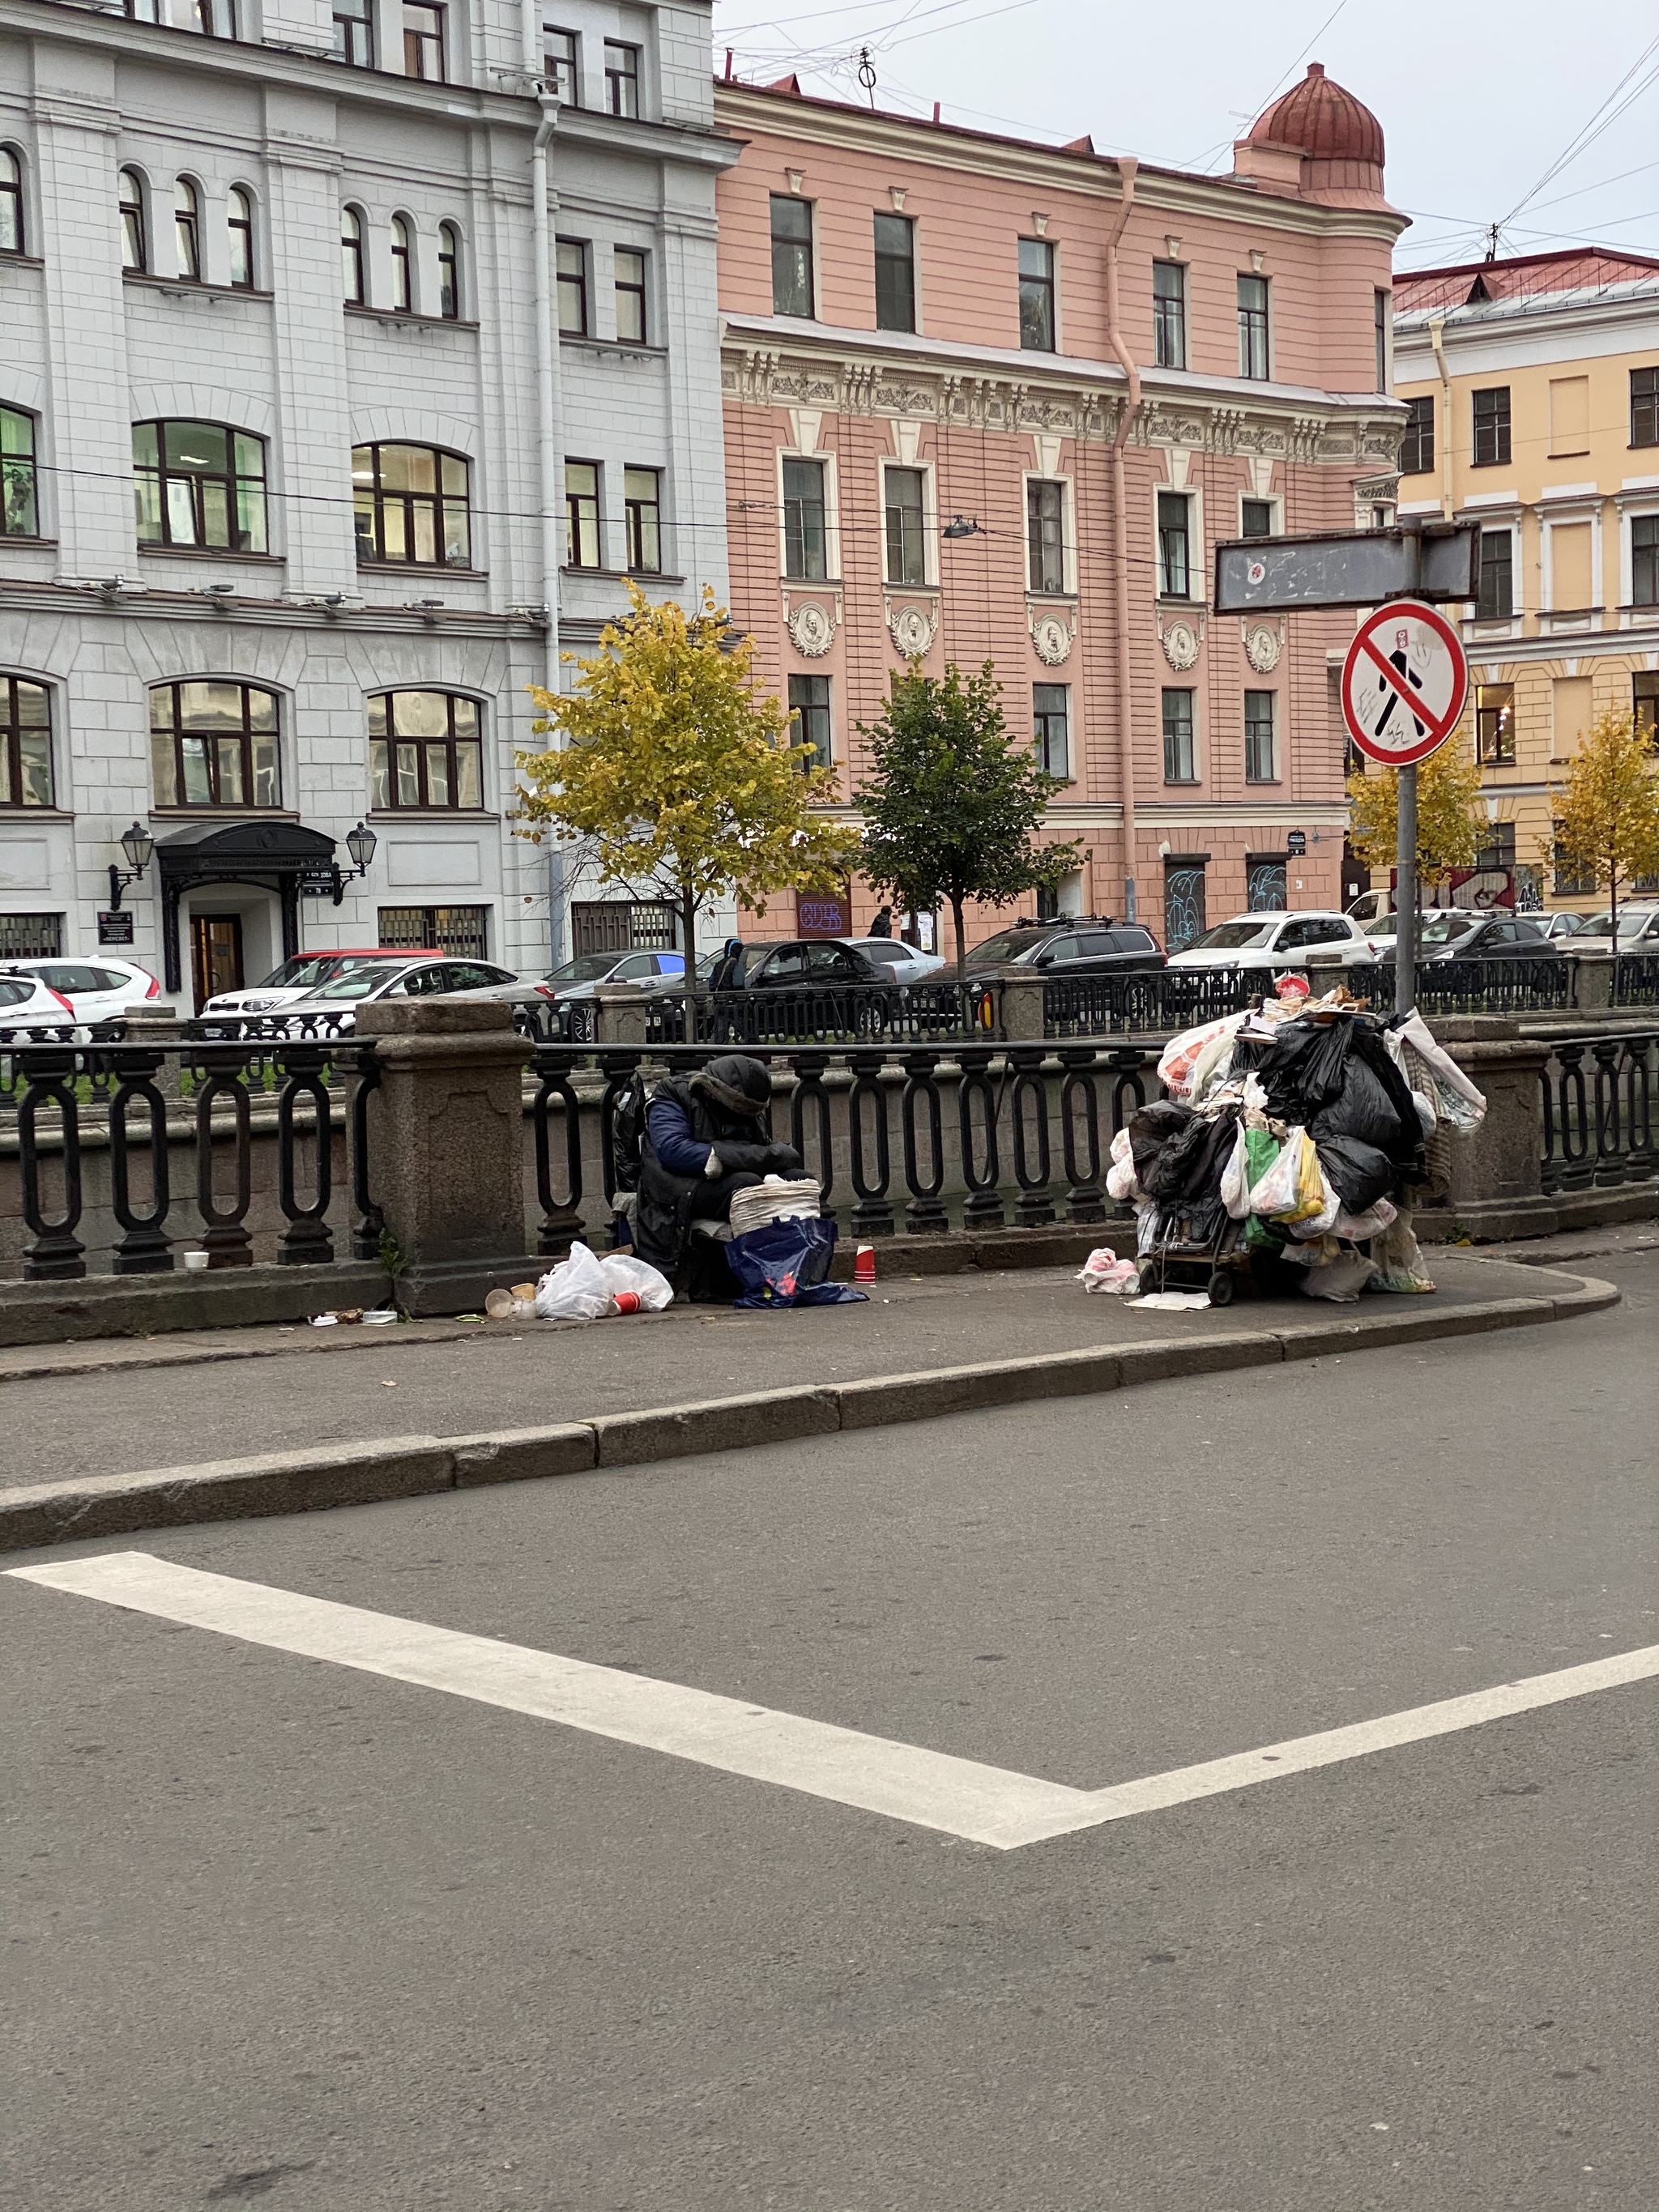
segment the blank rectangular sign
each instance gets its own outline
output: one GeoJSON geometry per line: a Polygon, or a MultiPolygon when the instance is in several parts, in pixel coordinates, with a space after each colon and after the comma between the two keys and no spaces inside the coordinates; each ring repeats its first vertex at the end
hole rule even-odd
{"type": "Polygon", "coordinates": [[[1390,529],[1218,543],[1215,556],[1215,608],[1218,613],[1376,605],[1407,596],[1427,602],[1468,600],[1477,597],[1478,531],[1474,526],[1458,525],[1433,536],[1390,529]]]}

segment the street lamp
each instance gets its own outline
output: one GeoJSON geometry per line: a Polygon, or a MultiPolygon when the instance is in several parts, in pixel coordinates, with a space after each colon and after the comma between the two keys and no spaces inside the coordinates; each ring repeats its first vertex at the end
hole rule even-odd
{"type": "Polygon", "coordinates": [[[140,823],[136,821],[119,840],[129,868],[124,872],[115,862],[109,866],[110,908],[114,911],[121,910],[123,890],[128,885],[138,883],[147,872],[154,850],[154,839],[140,823]]]}
{"type": "Polygon", "coordinates": [[[966,520],[958,514],[951,523],[944,526],[941,534],[944,538],[951,540],[965,538],[981,533],[981,527],[976,520],[966,520]]]}
{"type": "Polygon", "coordinates": [[[361,819],[346,836],[345,841],[353,866],[343,871],[336,861],[332,869],[332,902],[337,907],[342,903],[345,884],[366,875],[373,862],[378,844],[377,834],[361,819]]]}

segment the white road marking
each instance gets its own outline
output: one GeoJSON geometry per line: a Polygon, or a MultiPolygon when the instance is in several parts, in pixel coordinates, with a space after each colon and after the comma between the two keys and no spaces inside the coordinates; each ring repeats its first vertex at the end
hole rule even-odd
{"type": "Polygon", "coordinates": [[[262,1645],[455,1694],[1006,1850],[1420,1741],[1659,1675],[1659,1644],[1091,1792],[651,1678],[184,1566],[135,1551],[7,1571],[12,1577],[262,1645]]]}

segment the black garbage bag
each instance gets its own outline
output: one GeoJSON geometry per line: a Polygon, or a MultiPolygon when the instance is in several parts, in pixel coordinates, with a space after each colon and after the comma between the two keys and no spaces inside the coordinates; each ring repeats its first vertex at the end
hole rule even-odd
{"type": "Polygon", "coordinates": [[[1160,1100],[1138,1109],[1127,1124],[1137,1180],[1143,1190],[1147,1189],[1146,1175],[1165,1145],[1197,1119],[1191,1109],[1174,1101],[1160,1100]]]}
{"type": "Polygon", "coordinates": [[[1143,1174],[1137,1162],[1137,1176],[1144,1192],[1162,1202],[1178,1201],[1206,1206],[1218,1197],[1222,1176],[1237,1140],[1237,1109],[1231,1109],[1210,1119],[1194,1115],[1182,1129],[1161,1147],[1143,1174]]]}
{"type": "Polygon", "coordinates": [[[1309,1125],[1320,1109],[1340,1095],[1358,1017],[1347,1016],[1322,1023],[1303,1017],[1280,1024],[1270,1049],[1256,1071],[1267,1095],[1268,1115],[1292,1125],[1309,1125]]]}
{"type": "Polygon", "coordinates": [[[1395,1164],[1385,1152],[1356,1137],[1334,1134],[1316,1139],[1321,1169],[1328,1189],[1334,1191],[1349,1213],[1361,1214],[1394,1189],[1398,1172],[1395,1164]]]}
{"type": "Polygon", "coordinates": [[[1399,1123],[1399,1137],[1387,1149],[1405,1181],[1424,1181],[1427,1176],[1424,1158],[1424,1129],[1407,1079],[1388,1049],[1382,1024],[1367,1018],[1356,1036],[1353,1056],[1372,1075],[1392,1105],[1399,1123]]]}
{"type": "MultiPolygon", "coordinates": [[[[1405,1133],[1398,1109],[1378,1077],[1357,1050],[1349,1058],[1340,1093],[1320,1109],[1306,1125],[1317,1144],[1328,1137],[1352,1137],[1385,1153],[1391,1160],[1397,1156],[1405,1133]]],[[[1413,1124],[1417,1120],[1414,1109],[1411,1109],[1413,1124]]]]}

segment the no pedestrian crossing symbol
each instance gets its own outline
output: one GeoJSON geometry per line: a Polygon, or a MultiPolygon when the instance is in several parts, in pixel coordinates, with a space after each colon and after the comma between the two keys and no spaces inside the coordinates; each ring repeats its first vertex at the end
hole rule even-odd
{"type": "Polygon", "coordinates": [[[1468,663],[1457,631],[1435,609],[1417,601],[1399,600],[1376,610],[1361,623],[1346,655],[1340,686],[1344,717],[1353,742],[1373,761],[1397,769],[1413,766],[1433,753],[1450,735],[1462,714],[1468,690],[1468,663]]]}

